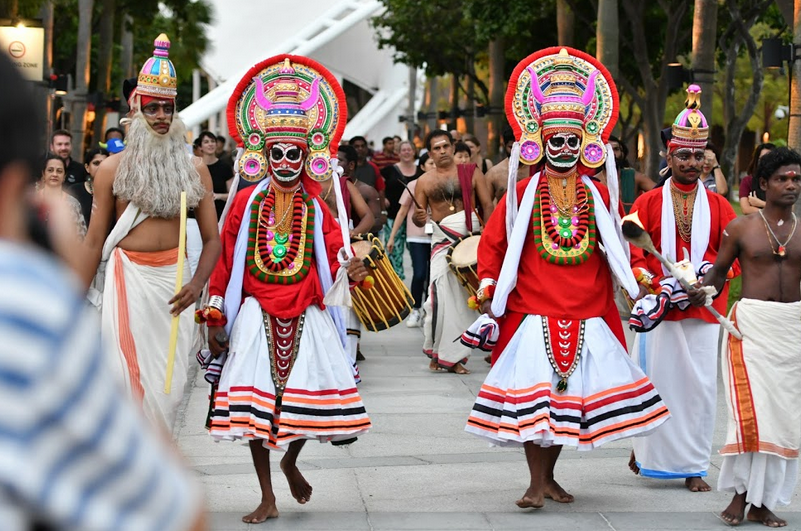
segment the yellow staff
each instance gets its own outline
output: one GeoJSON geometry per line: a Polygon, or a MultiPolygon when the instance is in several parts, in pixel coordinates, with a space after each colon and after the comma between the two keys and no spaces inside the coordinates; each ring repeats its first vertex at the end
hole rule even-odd
{"type": "MultiPolygon", "coordinates": [[[[186,245],[187,195],[184,190],[181,194],[181,205],[180,220],[179,241],[176,282],[174,293],[177,295],[181,290],[183,286],[183,275],[186,245]]],[[[177,314],[172,317],[168,354],[164,391],[167,395],[171,393],[171,383],[173,374],[179,327],[180,314],[177,314]]]]}

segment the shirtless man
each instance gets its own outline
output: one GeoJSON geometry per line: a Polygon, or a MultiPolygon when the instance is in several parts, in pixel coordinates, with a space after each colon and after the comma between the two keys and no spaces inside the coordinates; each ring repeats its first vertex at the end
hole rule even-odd
{"type": "MultiPolygon", "coordinates": [[[[119,357],[118,372],[131,394],[140,401],[147,417],[171,433],[187,377],[188,358],[194,343],[194,317],[186,309],[195,304],[215,265],[221,251],[210,173],[201,160],[190,156],[186,149],[184,124],[175,114],[176,78],[167,78],[166,88],[154,84],[148,72],[142,72],[137,83],[126,82],[130,127],[125,151],[107,158],[99,167],[94,184],[94,200],[96,205],[84,244],[85,260],[81,275],[88,286],[101,265],[89,299],[102,308],[102,333],[116,346],[119,357]],[[177,271],[181,191],[187,192],[187,206],[194,209],[204,244],[196,272],[190,279],[188,260],[184,262],[185,286],[173,296],[177,271]],[[181,316],[170,395],[164,392],[172,316],[181,316]],[[105,281],[101,274],[105,264],[105,281]]],[[[156,40],[155,60],[170,64],[164,67],[175,72],[167,56],[169,41],[163,33],[156,40]]]]}
{"type": "MultiPolygon", "coordinates": [[[[371,233],[378,236],[383,225],[381,210],[382,212],[380,196],[375,188],[355,178],[355,170],[358,158],[356,150],[352,146],[346,145],[340,145],[338,152],[338,158],[340,166],[344,171],[343,175],[346,179],[350,193],[346,204],[351,203],[353,207],[348,213],[348,217],[357,225],[351,230],[351,236],[371,233]],[[369,218],[364,214],[365,210],[370,212],[369,218]],[[359,219],[353,217],[354,212],[359,219]]],[[[336,216],[336,207],[332,211],[336,216]]],[[[327,199],[327,203],[331,200],[327,199]]]]}
{"type": "MultiPolygon", "coordinates": [[[[801,192],[801,154],[786,148],[778,148],[761,159],[754,178],[766,194],[766,207],[759,212],[735,219],[726,227],[720,251],[714,265],[704,278],[703,284],[721,292],[733,261],[739,260],[742,277],[742,299],[732,308],[730,316],[743,336],[742,341],[727,335],[723,340],[728,349],[722,360],[723,381],[726,386],[728,421],[727,440],[720,452],[723,456],[717,490],[735,492],[731,502],[720,517],[731,526],[742,522],[747,504],[752,504],[746,519],[772,527],[783,527],[788,523],[771,512],[778,505],[787,505],[793,495],[799,448],[801,444],[801,410],[791,405],[801,403],[801,363],[797,354],[801,338],[801,290],[801,231],[796,231],[797,219],[792,209],[801,192]]],[[[708,302],[703,290],[691,290],[689,295],[693,304],[700,306],[708,302]]]]}
{"type": "MultiPolygon", "coordinates": [[[[509,156],[515,140],[513,131],[509,126],[502,131],[504,151],[506,157],[489,169],[485,177],[493,202],[496,206],[506,192],[508,184],[509,156]]],[[[518,168],[517,173],[517,182],[528,177],[531,169],[529,166],[521,164],[518,168]]]]}
{"type": "Polygon", "coordinates": [[[431,358],[429,367],[433,372],[442,369],[461,374],[470,373],[463,365],[469,356],[471,350],[459,342],[452,342],[475,320],[475,313],[467,307],[467,296],[456,277],[450,273],[446,259],[446,251],[454,241],[472,232],[480,232],[479,220],[474,211],[477,198],[483,208],[484,216],[488,219],[494,209],[483,175],[476,167],[469,175],[470,165],[461,165],[461,171],[454,161],[454,144],[449,132],[434,129],[427,137],[426,144],[436,169],[427,172],[418,179],[415,194],[416,201],[421,207],[415,208],[414,223],[422,228],[426,223],[426,210],[430,208],[433,225],[429,296],[426,302],[426,317],[424,323],[424,353],[431,358]],[[463,190],[461,182],[470,182],[470,190],[463,190]],[[465,197],[470,204],[465,204],[465,197]]]}

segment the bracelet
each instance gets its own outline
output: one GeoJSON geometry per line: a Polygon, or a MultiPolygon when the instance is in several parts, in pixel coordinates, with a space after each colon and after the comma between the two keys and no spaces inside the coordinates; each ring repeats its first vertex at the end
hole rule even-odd
{"type": "Polygon", "coordinates": [[[716,169],[721,169],[720,165],[717,165],[712,168],[713,173],[716,169]]]}
{"type": "Polygon", "coordinates": [[[221,312],[225,311],[224,310],[224,297],[217,295],[211,296],[208,303],[208,307],[215,308],[221,312]]]}
{"type": "MultiPolygon", "coordinates": [[[[225,326],[227,323],[227,319],[222,310],[207,304],[203,309],[196,310],[195,315],[195,322],[199,324],[205,323],[208,327],[217,326],[225,326]]],[[[221,300],[222,300],[222,297],[217,297],[221,300]]]]}

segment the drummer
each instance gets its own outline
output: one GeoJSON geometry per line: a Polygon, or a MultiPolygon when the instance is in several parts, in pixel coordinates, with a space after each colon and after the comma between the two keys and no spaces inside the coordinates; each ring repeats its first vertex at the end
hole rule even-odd
{"type": "Polygon", "coordinates": [[[470,349],[459,342],[452,342],[475,320],[475,312],[467,307],[467,295],[456,276],[449,272],[446,256],[448,247],[458,239],[471,233],[478,233],[481,229],[478,218],[474,211],[478,199],[487,219],[493,211],[493,204],[482,173],[472,164],[457,165],[454,161],[454,142],[449,132],[435,129],[426,137],[426,146],[436,167],[419,177],[414,197],[419,206],[415,208],[414,223],[421,227],[426,226],[427,208],[431,209],[432,256],[431,254],[429,296],[425,304],[424,339],[423,351],[431,359],[429,367],[432,371],[445,370],[459,374],[470,373],[464,366],[470,354],[470,349]]]}

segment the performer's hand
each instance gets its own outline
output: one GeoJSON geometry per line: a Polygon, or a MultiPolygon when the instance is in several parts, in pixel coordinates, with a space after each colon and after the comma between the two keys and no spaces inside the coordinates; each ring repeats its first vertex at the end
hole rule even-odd
{"type": "Polygon", "coordinates": [[[387,254],[391,254],[393,250],[394,246],[394,236],[391,236],[387,242],[386,247],[387,254]]]}
{"type": "Polygon", "coordinates": [[[362,260],[356,257],[350,259],[347,270],[348,277],[355,282],[360,282],[364,280],[369,274],[369,273],[362,260]]]}
{"type": "Polygon", "coordinates": [[[425,210],[415,207],[413,219],[416,225],[421,227],[424,226],[427,220],[427,214],[425,210]]]}
{"type": "Polygon", "coordinates": [[[228,342],[226,334],[223,327],[216,326],[212,327],[208,327],[207,331],[208,335],[208,342],[210,350],[215,358],[217,357],[228,349],[228,342]],[[218,341],[218,338],[222,338],[226,338],[226,341],[222,342],[218,341]]]}
{"type": "Polygon", "coordinates": [[[177,294],[167,302],[172,305],[170,312],[173,316],[178,315],[191,306],[196,303],[202,290],[196,286],[192,281],[184,286],[178,294],[177,294]]]}
{"type": "Polygon", "coordinates": [[[689,301],[693,306],[700,307],[704,306],[706,302],[707,295],[705,291],[701,289],[701,285],[697,284],[691,287],[687,292],[689,301]]]}
{"type": "Polygon", "coordinates": [[[491,307],[492,300],[488,299],[481,304],[481,308],[480,309],[482,314],[487,314],[490,318],[494,319],[498,319],[497,318],[492,312],[491,307]]]}

